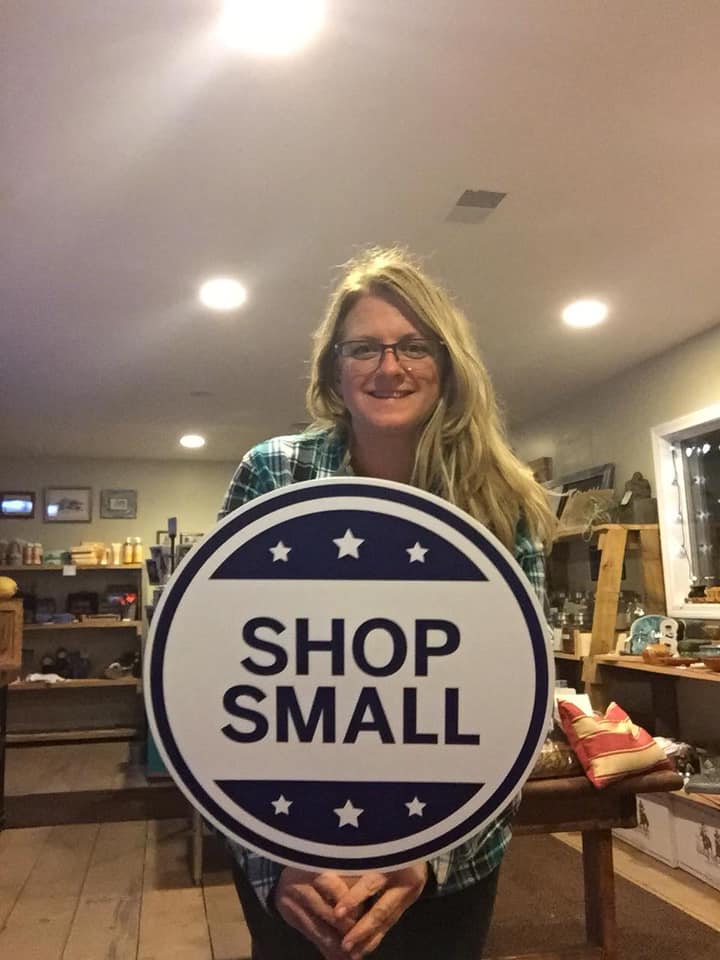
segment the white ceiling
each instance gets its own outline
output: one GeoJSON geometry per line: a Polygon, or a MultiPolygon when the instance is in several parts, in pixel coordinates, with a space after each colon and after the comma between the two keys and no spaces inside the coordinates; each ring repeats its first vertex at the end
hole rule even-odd
{"type": "Polygon", "coordinates": [[[0,207],[3,225],[0,240],[0,449],[7,455],[149,456],[236,460],[249,445],[304,419],[303,394],[310,334],[320,315],[333,270],[361,244],[401,241],[423,256],[467,308],[510,420],[523,422],[582,390],[720,322],[720,2],[698,0],[330,0],[327,29],[302,55],[274,61],[249,58],[220,46],[213,31],[218,0],[5,0],[0,11],[0,207]],[[198,281],[217,272],[233,272],[250,288],[248,305],[233,315],[209,314],[194,300],[198,281]],[[604,327],[582,332],[563,329],[558,314],[567,301],[590,294],[608,300],[613,313],[604,327]],[[469,225],[445,219],[465,188],[507,191],[507,198],[483,223],[469,225]],[[204,452],[182,452],[176,438],[189,430],[209,437],[204,452]]]}

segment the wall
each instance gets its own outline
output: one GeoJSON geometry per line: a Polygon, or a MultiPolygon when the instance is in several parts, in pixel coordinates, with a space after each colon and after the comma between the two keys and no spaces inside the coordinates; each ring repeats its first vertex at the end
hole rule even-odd
{"type": "MultiPolygon", "coordinates": [[[[655,492],[650,428],[720,401],[720,325],[709,331],[598,386],[588,390],[586,394],[513,431],[512,440],[519,455],[526,460],[548,455],[553,458],[553,472],[555,477],[606,462],[615,462],[615,487],[621,490],[634,471],[639,470],[649,479],[655,492]]],[[[617,349],[622,350],[622,341],[619,337],[617,349]]]]}
{"type": "Polygon", "coordinates": [[[155,542],[157,530],[166,529],[168,516],[178,517],[178,532],[206,533],[214,523],[226,489],[236,465],[230,462],[54,459],[0,459],[0,490],[36,491],[35,519],[30,520],[0,519],[0,539],[7,540],[14,537],[41,542],[46,549],[66,549],[82,540],[95,540],[107,543],[121,541],[128,536],[141,536],[145,546],[155,542]],[[90,523],[43,523],[43,488],[47,486],[90,486],[93,492],[92,519],[90,523]],[[99,519],[99,491],[106,488],[133,489],[139,491],[137,520],[99,519]]]}

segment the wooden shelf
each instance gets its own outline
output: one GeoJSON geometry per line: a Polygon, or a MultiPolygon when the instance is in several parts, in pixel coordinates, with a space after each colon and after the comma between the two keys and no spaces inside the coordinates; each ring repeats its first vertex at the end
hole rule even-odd
{"type": "Polygon", "coordinates": [[[91,621],[81,621],[69,623],[27,624],[24,627],[24,632],[41,631],[73,630],[82,629],[126,629],[133,628],[137,630],[142,627],[142,621],[136,620],[130,621],[110,620],[101,622],[91,621]]]}
{"type": "Polygon", "coordinates": [[[626,669],[642,672],[672,676],[678,679],[693,679],[720,682],[720,673],[714,672],[708,669],[702,669],[660,666],[646,663],[640,659],[636,659],[629,657],[619,657],[612,655],[602,655],[594,658],[599,666],[607,666],[615,668],[626,669]]]}
{"type": "Polygon", "coordinates": [[[557,651],[553,651],[553,657],[557,659],[580,662],[586,658],[580,655],[573,654],[557,651]]]}
{"type": "Polygon", "coordinates": [[[32,565],[10,566],[0,566],[0,573],[27,572],[51,572],[62,573],[65,566],[75,566],[76,572],[97,571],[144,570],[144,564],[101,565],[103,564],[87,565],[74,565],[71,563],[63,565],[32,565]]]}
{"type": "MultiPolygon", "coordinates": [[[[591,528],[590,536],[615,529],[623,529],[627,531],[658,530],[658,524],[632,524],[612,523],[598,525],[591,528]]],[[[575,538],[583,535],[587,535],[588,530],[587,525],[582,525],[569,528],[558,532],[554,538],[554,542],[562,540],[575,538]]]]}
{"type": "Polygon", "coordinates": [[[141,682],[133,676],[114,679],[97,678],[79,679],[71,679],[46,683],[42,681],[13,683],[7,688],[10,691],[53,690],[68,689],[110,687],[115,686],[125,687],[130,686],[137,687],[141,682]]]}
{"type": "Polygon", "coordinates": [[[7,733],[6,742],[8,746],[35,745],[49,743],[78,742],[106,741],[117,740],[123,741],[136,739],[144,732],[140,729],[132,727],[115,727],[102,729],[82,730],[66,730],[42,732],[14,733],[7,733]]]}
{"type": "Polygon", "coordinates": [[[717,813],[720,813],[720,794],[715,794],[713,800],[713,794],[695,793],[687,793],[683,790],[673,790],[674,795],[684,800],[689,800],[693,803],[697,803],[700,807],[709,807],[717,813]]]}

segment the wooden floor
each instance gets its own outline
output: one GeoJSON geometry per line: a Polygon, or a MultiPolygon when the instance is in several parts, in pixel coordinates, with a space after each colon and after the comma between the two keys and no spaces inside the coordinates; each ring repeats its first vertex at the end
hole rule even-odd
{"type": "MultiPolygon", "coordinates": [[[[246,960],[250,954],[249,936],[226,866],[209,862],[201,886],[194,886],[190,880],[189,821],[163,820],[19,829],[0,832],[0,957],[15,960],[246,960]]],[[[681,907],[686,897],[691,915],[717,928],[718,892],[690,884],[675,888],[675,905],[681,907]]],[[[659,876],[648,858],[632,850],[643,880],[659,876]]],[[[621,850],[615,862],[625,874],[621,850]]],[[[659,878],[659,887],[667,888],[667,878],[659,878]]]]}
{"type": "Polygon", "coordinates": [[[0,834],[0,956],[20,960],[236,960],[250,956],[249,937],[228,871],[206,872],[202,887],[193,887],[188,871],[188,821],[166,820],[7,830],[0,834]]]}

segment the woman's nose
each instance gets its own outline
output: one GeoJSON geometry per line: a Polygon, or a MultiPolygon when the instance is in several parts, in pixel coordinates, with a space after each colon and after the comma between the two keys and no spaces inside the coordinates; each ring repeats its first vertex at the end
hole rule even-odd
{"type": "Polygon", "coordinates": [[[398,358],[397,354],[393,348],[386,347],[383,351],[376,370],[388,374],[404,373],[404,369],[398,358]]]}

